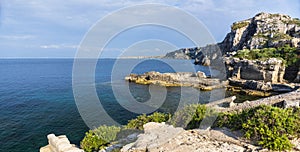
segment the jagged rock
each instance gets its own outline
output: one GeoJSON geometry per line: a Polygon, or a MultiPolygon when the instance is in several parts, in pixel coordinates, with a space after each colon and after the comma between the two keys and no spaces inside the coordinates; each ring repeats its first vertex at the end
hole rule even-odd
{"type": "Polygon", "coordinates": [[[252,18],[245,20],[233,23],[231,27],[231,32],[226,35],[225,39],[221,42],[216,44],[212,44],[202,47],[186,48],[177,50],[166,54],[164,58],[190,59],[194,59],[196,64],[209,65],[207,61],[210,61],[211,65],[215,65],[214,60],[219,59],[225,54],[231,56],[239,50],[246,49],[277,47],[283,46],[287,44],[293,47],[300,47],[300,20],[295,18],[294,19],[287,15],[281,14],[259,13],[252,18]]]}
{"type": "Polygon", "coordinates": [[[212,90],[212,89],[225,87],[227,85],[227,81],[222,81],[222,83],[219,79],[215,78],[207,78],[204,72],[199,71],[196,73],[190,72],[186,72],[166,73],[161,73],[153,71],[150,72],[147,72],[143,74],[138,75],[134,74],[130,74],[130,75],[125,77],[125,81],[126,80],[130,82],[134,82],[138,84],[155,84],[163,86],[188,86],[198,88],[202,90],[212,90]]]}
{"type": "Polygon", "coordinates": [[[75,145],[71,144],[67,137],[65,135],[57,136],[53,135],[55,134],[50,134],[47,136],[48,140],[48,145],[41,148],[40,147],[40,152],[84,152],[84,150],[77,148],[75,145]]]}
{"type": "Polygon", "coordinates": [[[222,47],[225,52],[229,52],[244,49],[249,49],[269,47],[275,47],[282,46],[286,44],[290,44],[291,46],[295,47],[299,46],[300,38],[299,34],[300,32],[300,23],[299,19],[294,19],[287,15],[281,14],[260,13],[251,18],[246,20],[233,23],[231,27],[231,32],[227,34],[226,38],[222,41],[222,47]]]}
{"type": "Polygon", "coordinates": [[[279,83],[283,82],[283,78],[285,70],[285,67],[282,61],[283,60],[280,60],[275,58],[271,58],[265,61],[251,60],[241,60],[237,58],[225,58],[224,62],[226,65],[228,73],[227,77],[232,77],[237,79],[252,80],[260,80],[266,82],[279,83]]]}
{"type": "Polygon", "coordinates": [[[206,78],[206,74],[204,72],[198,71],[196,74],[198,78],[206,78]]]}
{"type": "Polygon", "coordinates": [[[294,90],[295,90],[295,86],[290,85],[286,84],[272,84],[272,90],[276,92],[290,92],[294,90]]]}
{"type": "Polygon", "coordinates": [[[284,100],[283,103],[283,108],[291,108],[292,107],[299,108],[300,104],[300,101],[299,100],[295,101],[291,100],[284,100]]]}
{"type": "Polygon", "coordinates": [[[185,130],[182,128],[174,128],[174,127],[170,125],[166,125],[163,123],[159,123],[151,122],[144,125],[144,134],[139,135],[137,141],[134,142],[134,143],[124,146],[121,150],[121,152],[133,151],[136,152],[141,152],[158,147],[159,147],[165,143],[170,139],[176,136],[185,130]]]}
{"type": "Polygon", "coordinates": [[[122,148],[120,152],[161,152],[165,151],[180,152],[184,151],[199,152],[205,152],[216,151],[229,152],[234,151],[241,152],[249,150],[254,151],[258,150],[260,148],[253,145],[248,144],[237,139],[242,136],[240,132],[233,132],[226,128],[222,128],[215,130],[203,130],[199,129],[191,130],[186,131],[181,128],[175,128],[172,126],[160,123],[150,122],[152,123],[146,124],[145,133],[139,136],[136,142],[127,145],[122,148]],[[152,127],[147,127],[147,125],[150,126],[152,127]]]}

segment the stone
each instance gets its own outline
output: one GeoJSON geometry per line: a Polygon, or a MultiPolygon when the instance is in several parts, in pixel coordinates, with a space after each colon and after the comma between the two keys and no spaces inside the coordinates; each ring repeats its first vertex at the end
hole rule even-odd
{"type": "Polygon", "coordinates": [[[203,72],[199,71],[196,73],[197,77],[202,78],[206,78],[206,74],[203,72]]]}
{"type": "Polygon", "coordinates": [[[272,84],[272,90],[276,92],[290,92],[294,90],[295,88],[296,87],[288,84],[272,84]]]}
{"type": "Polygon", "coordinates": [[[283,82],[283,78],[285,71],[285,67],[283,64],[282,60],[277,59],[275,58],[271,58],[265,61],[245,60],[239,60],[235,58],[231,59],[227,58],[224,60],[230,60],[225,62],[227,69],[228,72],[227,77],[231,78],[247,80],[258,80],[266,82],[277,83],[281,83],[283,82]]]}
{"type": "Polygon", "coordinates": [[[222,81],[218,80],[220,79],[207,77],[204,72],[199,71],[196,73],[190,72],[186,72],[166,73],[160,73],[155,71],[151,71],[143,74],[138,75],[136,74],[131,74],[125,77],[125,80],[130,82],[134,82],[134,83],[147,85],[152,84],[170,87],[171,86],[186,86],[193,87],[197,88],[201,90],[208,91],[218,88],[223,88],[227,85],[228,81],[222,81]]]}
{"type": "Polygon", "coordinates": [[[233,132],[229,129],[225,128],[221,128],[205,130],[199,129],[190,130],[176,129],[175,135],[165,129],[168,128],[174,131],[174,127],[170,127],[169,125],[161,123],[152,123],[148,125],[148,122],[146,125],[147,131],[143,134],[138,137],[137,141],[124,146],[121,150],[121,152],[165,152],[169,151],[176,152],[188,151],[195,152],[205,152],[216,151],[229,152],[234,151],[238,152],[249,151],[255,151],[260,148],[239,140],[239,137],[242,137],[242,133],[237,131],[233,132]],[[166,131],[168,134],[168,139],[165,138],[166,131]],[[146,135],[149,137],[148,140],[144,140],[146,135]],[[138,144],[137,142],[144,142],[138,144]]]}
{"type": "Polygon", "coordinates": [[[137,141],[136,141],[132,144],[127,145],[122,148],[121,151],[121,152],[130,151],[146,151],[146,149],[149,149],[157,147],[165,143],[170,139],[176,136],[185,130],[182,128],[174,128],[174,127],[170,125],[166,125],[165,123],[159,123],[151,122],[144,125],[144,134],[140,134],[138,137],[137,141]]]}
{"type": "Polygon", "coordinates": [[[48,142],[49,144],[46,146],[40,148],[40,152],[84,152],[83,150],[76,147],[75,145],[71,144],[67,137],[65,135],[57,136],[53,135],[55,134],[49,134],[48,136],[47,134],[48,142]]]}
{"type": "Polygon", "coordinates": [[[287,100],[283,100],[283,108],[299,108],[300,104],[300,103],[299,99],[298,101],[287,100]]]}

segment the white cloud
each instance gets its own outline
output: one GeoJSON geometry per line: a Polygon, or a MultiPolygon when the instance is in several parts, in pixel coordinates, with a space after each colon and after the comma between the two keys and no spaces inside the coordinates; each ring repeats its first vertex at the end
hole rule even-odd
{"type": "Polygon", "coordinates": [[[1,34],[0,39],[13,40],[24,40],[33,39],[37,36],[31,35],[2,35],[1,34]]]}
{"type": "Polygon", "coordinates": [[[61,49],[66,48],[75,49],[79,46],[75,45],[71,45],[61,44],[51,44],[49,45],[40,45],[40,48],[45,49],[61,49]]]}

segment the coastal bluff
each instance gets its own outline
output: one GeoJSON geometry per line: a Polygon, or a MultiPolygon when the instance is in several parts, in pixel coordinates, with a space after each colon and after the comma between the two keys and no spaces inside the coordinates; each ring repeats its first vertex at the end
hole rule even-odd
{"type": "Polygon", "coordinates": [[[283,14],[275,14],[262,12],[257,14],[253,17],[242,21],[234,22],[231,26],[231,30],[225,37],[223,41],[215,44],[209,44],[206,46],[200,46],[192,48],[184,48],[167,53],[163,58],[182,59],[192,59],[197,64],[209,66],[214,59],[220,58],[224,55],[236,54],[240,50],[246,49],[253,50],[251,49],[273,48],[277,48],[283,46],[288,45],[292,47],[300,47],[300,20],[297,18],[293,18],[287,15],[283,14]]]}

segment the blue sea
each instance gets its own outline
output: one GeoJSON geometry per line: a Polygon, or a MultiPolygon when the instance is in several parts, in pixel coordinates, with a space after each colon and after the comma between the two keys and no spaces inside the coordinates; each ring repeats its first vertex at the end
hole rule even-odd
{"type": "MultiPolygon", "coordinates": [[[[79,145],[80,140],[84,137],[85,133],[89,128],[85,123],[77,109],[72,88],[72,79],[73,59],[1,59],[0,62],[0,124],[0,152],[30,152],[39,151],[40,147],[47,145],[47,134],[52,133],[58,135],[65,134],[72,143],[79,145]]],[[[187,70],[184,68],[175,70],[169,63],[180,66],[191,64],[190,60],[166,60],[167,63],[162,60],[150,59],[123,59],[119,62],[121,66],[115,67],[116,59],[98,59],[94,73],[80,73],[82,77],[80,85],[95,85],[96,91],[101,103],[112,119],[121,124],[126,124],[127,121],[139,115],[124,108],[118,103],[120,99],[116,99],[113,93],[112,84],[124,85],[128,85],[133,97],[140,102],[146,102],[151,96],[149,92],[149,86],[145,85],[141,85],[125,82],[124,77],[129,74],[128,71],[139,74],[150,71],[169,72],[178,72],[187,70]],[[85,77],[95,76],[95,82],[92,84],[85,82],[85,77]],[[112,79],[112,71],[117,71],[114,77],[112,79]]],[[[165,100],[158,110],[164,112],[174,112],[178,106],[182,91],[180,87],[168,87],[165,100]]],[[[199,91],[200,97],[199,101],[203,103],[210,101],[211,92],[204,92],[199,91]]],[[[212,72],[206,67],[198,66],[194,66],[195,70],[204,71],[208,76],[212,72]]],[[[230,92],[226,92],[226,97],[233,94],[230,92]]],[[[85,59],[86,66],[90,60],[85,59]]],[[[87,102],[90,99],[86,98],[87,102]]],[[[244,98],[239,100],[246,100],[244,98]]]]}

